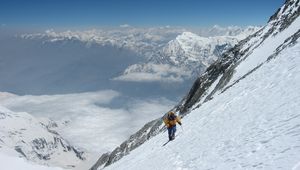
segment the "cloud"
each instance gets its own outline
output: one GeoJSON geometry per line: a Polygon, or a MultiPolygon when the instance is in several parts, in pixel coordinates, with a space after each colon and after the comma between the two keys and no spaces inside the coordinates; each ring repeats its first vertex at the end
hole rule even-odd
{"type": "Polygon", "coordinates": [[[1,93],[0,96],[0,104],[5,106],[14,111],[20,112],[25,111],[34,115],[41,117],[46,116],[44,117],[48,117],[58,120],[56,119],[62,118],[64,114],[68,117],[74,113],[76,113],[80,111],[84,111],[84,108],[88,106],[88,107],[92,106],[96,104],[108,104],[114,99],[121,95],[117,91],[109,90],[102,91],[92,92],[58,95],[42,95],[38,96],[28,95],[23,96],[11,95],[7,93],[1,93]]]}
{"type": "Polygon", "coordinates": [[[139,82],[156,82],[154,81],[161,82],[183,82],[183,79],[181,77],[177,77],[173,76],[174,75],[164,77],[160,74],[155,73],[151,73],[139,72],[141,73],[136,72],[135,73],[131,73],[123,75],[120,76],[113,79],[114,80],[124,81],[139,82]]]}
{"type": "Polygon", "coordinates": [[[161,98],[137,100],[131,98],[120,107],[118,108],[112,108],[108,105],[115,100],[117,100],[122,97],[118,92],[111,90],[106,90],[106,91],[61,95],[48,95],[34,96],[30,95],[22,96],[9,95],[5,94],[0,101],[0,104],[14,111],[18,111],[27,112],[39,118],[48,117],[59,123],[60,127],[57,129],[62,136],[68,140],[71,144],[84,149],[99,156],[102,153],[110,151],[119,145],[131,135],[141,128],[144,124],[151,120],[155,119],[161,116],[175,105],[175,102],[167,99],[161,98]],[[65,125],[65,121],[69,122],[65,125]]]}
{"type": "Polygon", "coordinates": [[[171,66],[166,64],[157,64],[149,63],[147,64],[137,64],[133,65],[126,69],[124,73],[120,76],[113,78],[113,80],[123,81],[140,82],[156,82],[175,83],[179,83],[183,82],[185,78],[188,78],[191,74],[191,72],[182,68],[176,67],[171,66]]]}

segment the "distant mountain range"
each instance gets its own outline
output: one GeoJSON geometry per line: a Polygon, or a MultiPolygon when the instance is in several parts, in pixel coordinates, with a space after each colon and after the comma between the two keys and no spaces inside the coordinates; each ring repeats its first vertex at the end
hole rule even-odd
{"type": "Polygon", "coordinates": [[[44,33],[28,34],[21,35],[24,39],[41,39],[44,43],[51,42],[65,42],[78,40],[85,43],[87,47],[97,44],[103,46],[112,46],[121,49],[131,50],[141,57],[142,61],[129,65],[122,74],[111,78],[114,80],[141,82],[153,82],[157,81],[164,82],[181,82],[184,80],[194,78],[201,73],[225,51],[233,46],[239,41],[256,32],[260,28],[251,26],[244,28],[235,26],[226,27],[215,26],[211,28],[195,30],[199,35],[193,33],[189,30],[181,28],[164,27],[152,28],[139,28],[129,27],[106,30],[73,31],[57,32],[53,30],[48,30],[44,33]]]}

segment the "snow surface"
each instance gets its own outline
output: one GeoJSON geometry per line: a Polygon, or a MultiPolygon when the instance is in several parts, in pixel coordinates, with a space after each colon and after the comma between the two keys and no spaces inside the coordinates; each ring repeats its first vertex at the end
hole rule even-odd
{"type": "Polygon", "coordinates": [[[0,153],[0,159],[1,169],[4,170],[64,170],[61,168],[53,167],[49,167],[38,165],[36,165],[32,163],[28,162],[21,158],[9,156],[4,154],[0,153]]]}
{"type": "Polygon", "coordinates": [[[300,170],[300,93],[300,46],[299,42],[294,46],[284,50],[275,58],[266,63],[231,88],[220,94],[215,94],[214,99],[205,103],[199,108],[194,110],[183,119],[183,124],[184,130],[178,129],[178,135],[176,139],[163,147],[162,146],[167,140],[167,133],[160,134],[145,143],[117,162],[104,169],[128,169],[133,170],[146,169],[157,170],[161,169],[165,170],[170,169],[185,170],[189,169],[202,170],[214,169],[218,170],[231,169],[229,170],[239,169],[285,169],[300,170]]]}
{"type": "MultiPolygon", "coordinates": [[[[234,74],[232,79],[230,81],[229,85],[233,82],[237,80],[260,64],[266,61],[269,56],[273,54],[276,50],[276,48],[283,44],[287,37],[291,36],[292,35],[299,30],[300,21],[300,17],[298,17],[289,27],[284,30],[279,34],[275,36],[270,36],[257,48],[256,48],[252,51],[250,50],[252,54],[251,53],[251,57],[248,57],[235,69],[240,70],[235,74],[234,74]]],[[[268,26],[272,23],[268,23],[270,24],[266,26],[268,27],[263,30],[265,31],[269,31],[268,26]]],[[[251,47],[254,48],[255,46],[251,47]]]]}

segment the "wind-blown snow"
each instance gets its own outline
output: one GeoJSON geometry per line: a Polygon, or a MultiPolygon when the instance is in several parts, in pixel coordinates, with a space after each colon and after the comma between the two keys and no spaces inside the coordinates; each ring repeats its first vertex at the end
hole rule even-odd
{"type": "Polygon", "coordinates": [[[214,99],[205,103],[199,108],[193,111],[182,120],[183,124],[184,130],[178,129],[178,137],[164,147],[161,145],[167,141],[167,133],[160,134],[148,141],[143,145],[136,149],[119,161],[105,169],[126,169],[137,170],[141,168],[146,169],[196,169],[216,169],[220,170],[229,169],[289,169],[296,170],[300,169],[300,93],[300,45],[299,42],[294,46],[284,50],[275,58],[266,63],[223,93],[214,96],[214,99]]]}

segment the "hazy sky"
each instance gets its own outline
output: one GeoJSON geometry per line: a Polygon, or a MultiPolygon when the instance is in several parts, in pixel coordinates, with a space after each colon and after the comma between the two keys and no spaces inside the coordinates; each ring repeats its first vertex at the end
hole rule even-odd
{"type": "Polygon", "coordinates": [[[32,26],[59,27],[63,26],[67,27],[114,26],[118,26],[123,24],[127,24],[135,26],[163,26],[167,25],[174,26],[211,26],[217,24],[222,26],[235,25],[262,25],[266,23],[268,19],[284,2],[284,0],[79,0],[0,0],[0,24],[14,26],[32,26]]]}

